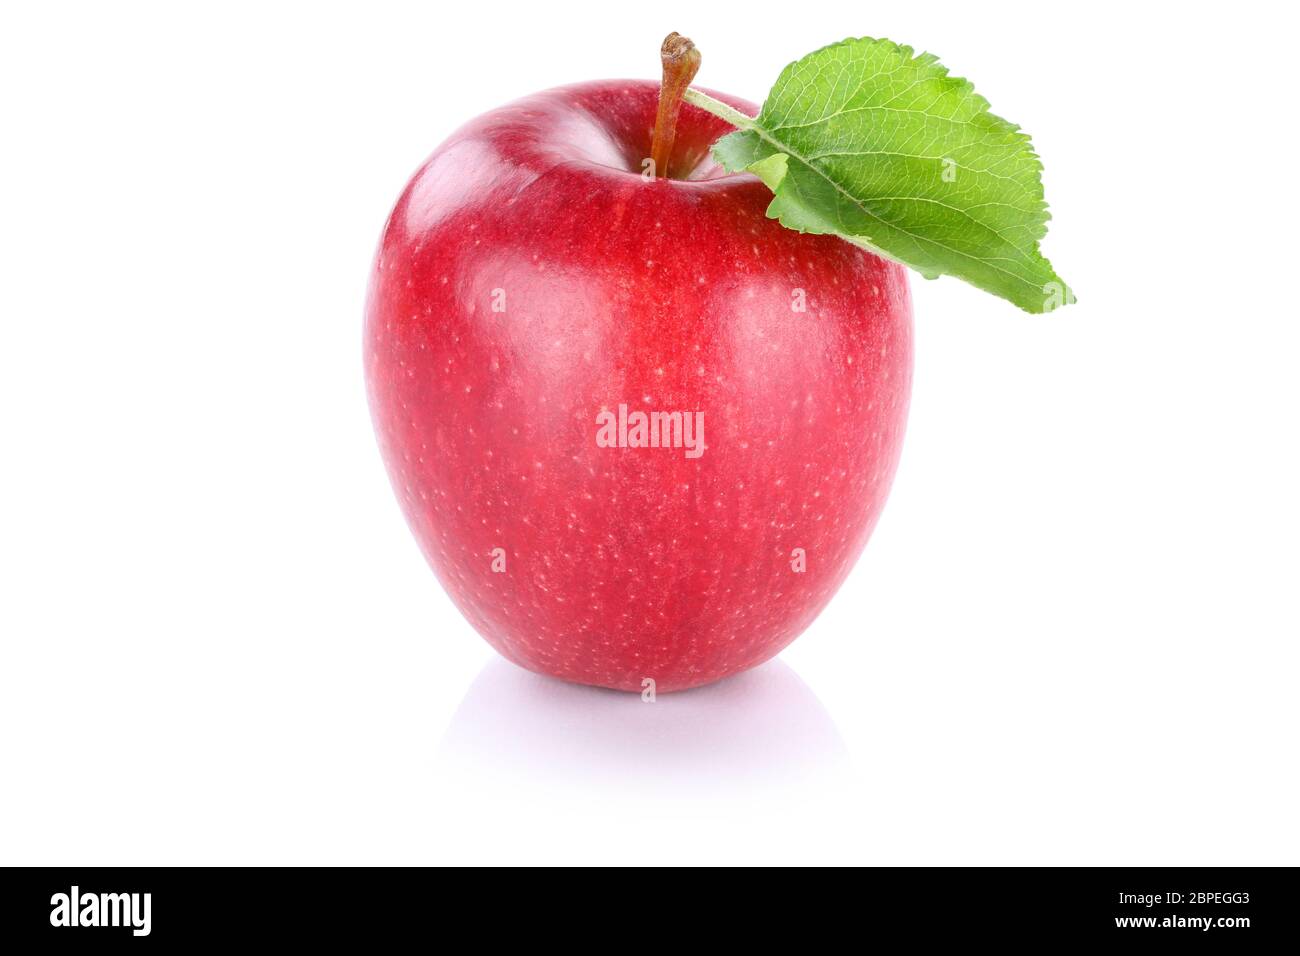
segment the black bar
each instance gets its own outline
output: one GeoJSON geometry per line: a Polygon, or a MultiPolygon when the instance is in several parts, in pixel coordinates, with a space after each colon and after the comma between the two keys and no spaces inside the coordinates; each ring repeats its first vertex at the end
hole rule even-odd
{"type": "Polygon", "coordinates": [[[524,874],[515,888],[509,876],[460,876],[420,869],[194,868],[142,869],[6,869],[0,903],[0,933],[40,946],[78,941],[90,946],[259,942],[395,944],[428,931],[439,935],[458,924],[477,925],[487,916],[492,939],[515,930],[560,940],[571,931],[598,945],[622,939],[663,946],[706,912],[714,914],[709,935],[721,939],[810,927],[815,933],[844,932],[865,940],[885,940],[899,933],[918,942],[1015,942],[1049,944],[1211,945],[1217,949],[1293,946],[1299,926],[1295,869],[1122,868],[873,869],[821,874],[625,874],[591,879],[579,871],[559,877],[524,874]],[[81,908],[77,922],[118,922],[118,926],[72,925],[67,915],[74,885],[81,908]],[[681,926],[668,926],[672,912],[680,913],[681,926]],[[835,883],[835,893],[828,894],[823,879],[835,883]]]}

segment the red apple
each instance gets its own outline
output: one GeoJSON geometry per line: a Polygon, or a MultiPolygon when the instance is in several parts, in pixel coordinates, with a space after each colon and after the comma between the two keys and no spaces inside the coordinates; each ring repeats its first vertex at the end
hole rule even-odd
{"type": "MultiPolygon", "coordinates": [[[[527,668],[573,681],[628,690],[672,691],[717,680],[766,661],[808,627],[851,570],[883,507],[900,452],[910,391],[912,335],[906,270],[835,237],[797,234],[764,216],[771,194],[755,176],[726,174],[709,156],[709,146],[731,128],[693,105],[683,106],[667,179],[644,177],[660,85],[648,81],[604,81],[549,90],[483,115],[451,136],[416,173],[388,219],[373,270],[366,313],[365,360],[370,402],[384,460],[408,522],[440,581],[471,624],[506,658],[527,668]]],[[[757,108],[736,98],[712,94],[753,115],[757,108]]]]}

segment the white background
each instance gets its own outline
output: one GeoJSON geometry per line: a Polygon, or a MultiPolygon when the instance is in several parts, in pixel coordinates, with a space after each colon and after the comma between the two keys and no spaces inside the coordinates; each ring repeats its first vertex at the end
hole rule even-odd
{"type": "Polygon", "coordinates": [[[1293,31],[1279,5],[1235,3],[1206,15],[1175,5],[883,4],[448,4],[25,5],[5,12],[0,49],[0,863],[835,862],[926,864],[1297,864],[1300,860],[1298,725],[1300,484],[1293,31]],[[845,35],[882,35],[932,51],[1035,136],[1054,218],[1044,249],[1081,298],[1071,310],[1036,318],[954,280],[914,281],[918,357],[910,429],[891,501],[862,561],[827,611],[777,662],[721,686],[656,702],[557,684],[503,664],[457,613],[421,559],[388,487],[371,433],[360,370],[361,309],[371,255],[390,205],[419,162],[461,122],[518,96],[569,80],[657,74],[657,44],[673,28],[695,38],[705,57],[699,83],[760,100],[784,63],[845,35]]]}

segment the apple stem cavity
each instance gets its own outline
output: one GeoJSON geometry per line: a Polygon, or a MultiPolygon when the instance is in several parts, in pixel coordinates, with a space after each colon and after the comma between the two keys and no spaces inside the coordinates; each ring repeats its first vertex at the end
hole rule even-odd
{"type": "Polygon", "coordinates": [[[698,71],[701,63],[701,54],[690,39],[672,31],[661,44],[662,81],[652,141],[651,156],[655,177],[668,178],[668,167],[675,139],[677,125],[683,97],[698,71]]]}

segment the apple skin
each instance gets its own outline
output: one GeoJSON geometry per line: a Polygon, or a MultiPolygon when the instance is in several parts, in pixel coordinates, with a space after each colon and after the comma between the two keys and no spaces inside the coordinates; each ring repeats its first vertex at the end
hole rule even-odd
{"type": "MultiPolygon", "coordinates": [[[[850,572],[881,512],[899,458],[912,379],[912,318],[906,270],[834,237],[799,234],[764,216],[771,194],[753,175],[728,175],[709,158],[708,146],[731,127],[687,103],[681,113],[670,179],[643,178],[657,103],[657,82],[600,81],[552,89],[487,113],[452,135],[412,178],[384,227],[367,298],[364,346],[368,393],[382,456],[411,529],[442,584],[467,619],[502,656],[526,668],[572,681],[625,690],[667,692],[715,681],[768,660],[808,627],[850,572]],[[680,448],[599,447],[596,415],[622,403],[631,410],[704,412],[705,451],[693,459],[680,448]]],[[[752,103],[711,94],[753,115],[752,103]]]]}

